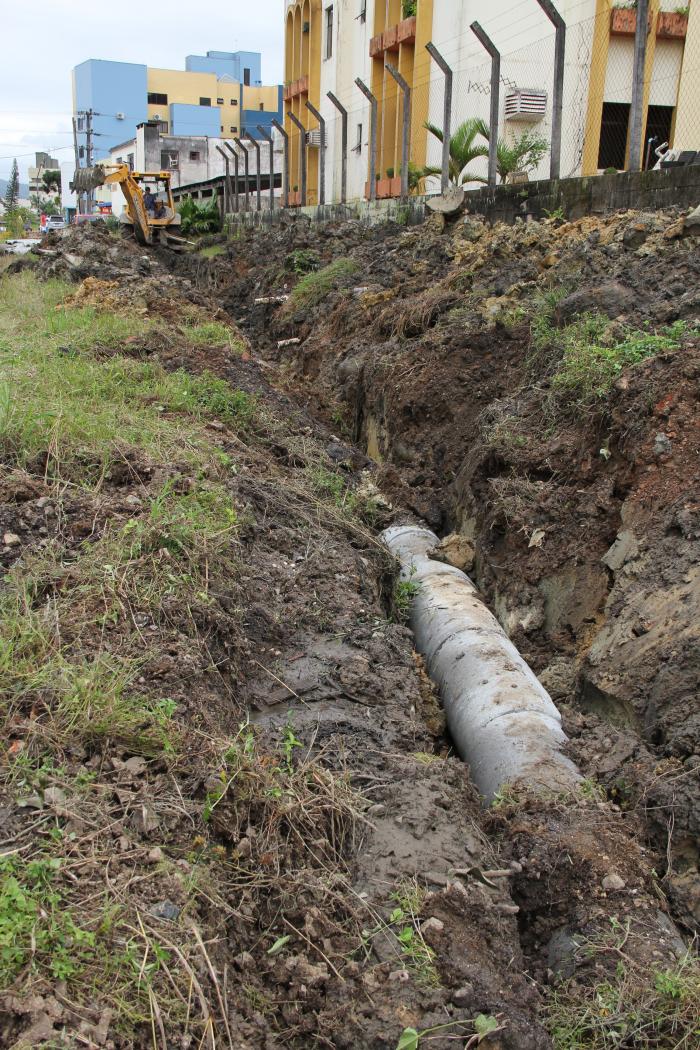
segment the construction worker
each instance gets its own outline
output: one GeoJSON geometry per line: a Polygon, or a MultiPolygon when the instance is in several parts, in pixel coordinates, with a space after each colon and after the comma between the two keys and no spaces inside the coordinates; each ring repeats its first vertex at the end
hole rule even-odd
{"type": "Polygon", "coordinates": [[[144,206],[148,215],[153,216],[156,203],[156,199],[153,194],[150,187],[147,187],[143,197],[144,206]]]}

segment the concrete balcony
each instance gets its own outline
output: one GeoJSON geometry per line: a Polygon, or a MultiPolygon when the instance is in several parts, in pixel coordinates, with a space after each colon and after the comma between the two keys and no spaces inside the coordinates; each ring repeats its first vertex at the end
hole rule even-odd
{"type": "Polygon", "coordinates": [[[413,16],[403,20],[395,26],[388,28],[370,40],[369,49],[370,57],[375,58],[381,57],[387,51],[398,51],[401,45],[415,43],[416,29],[416,17],[413,16]]]}
{"type": "Polygon", "coordinates": [[[306,75],[285,86],[283,93],[283,101],[290,101],[294,98],[302,94],[308,94],[309,88],[309,77],[306,75]]]}
{"type": "Polygon", "coordinates": [[[665,12],[663,11],[659,13],[657,24],[657,37],[665,39],[683,39],[687,36],[688,16],[686,13],[676,12],[665,12]]]}

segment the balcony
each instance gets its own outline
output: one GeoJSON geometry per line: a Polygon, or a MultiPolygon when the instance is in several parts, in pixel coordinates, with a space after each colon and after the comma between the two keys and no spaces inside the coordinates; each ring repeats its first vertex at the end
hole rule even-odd
{"type": "Polygon", "coordinates": [[[659,15],[657,23],[657,37],[665,39],[684,39],[687,33],[688,19],[688,14],[679,12],[667,12],[661,11],[659,15]]]}
{"type": "Polygon", "coordinates": [[[291,82],[284,87],[283,98],[285,102],[290,101],[294,98],[302,94],[308,94],[309,88],[309,77],[307,75],[291,82]]]}
{"type": "MultiPolygon", "coordinates": [[[[637,14],[635,7],[618,7],[611,10],[611,15],[610,34],[621,36],[634,36],[636,32],[637,14]]],[[[652,15],[649,11],[648,19],[647,32],[651,31],[652,15]]]]}
{"type": "Polygon", "coordinates": [[[416,15],[403,20],[395,26],[388,28],[382,33],[372,38],[369,45],[369,53],[371,58],[378,58],[388,51],[397,51],[401,45],[415,44],[416,30],[416,15]]]}

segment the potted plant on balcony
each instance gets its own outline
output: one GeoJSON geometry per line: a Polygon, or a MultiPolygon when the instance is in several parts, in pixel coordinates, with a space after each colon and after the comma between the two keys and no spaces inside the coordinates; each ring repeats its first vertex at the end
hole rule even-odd
{"type": "Polygon", "coordinates": [[[402,7],[402,20],[397,27],[397,35],[398,43],[415,43],[417,15],[417,0],[403,0],[402,7]]]}

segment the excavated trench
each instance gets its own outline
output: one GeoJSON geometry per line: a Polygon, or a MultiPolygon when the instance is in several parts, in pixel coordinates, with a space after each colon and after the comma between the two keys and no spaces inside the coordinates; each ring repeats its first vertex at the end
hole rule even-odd
{"type": "MultiPolygon", "coordinates": [[[[611,923],[628,924],[627,950],[639,965],[651,967],[684,951],[683,941],[660,903],[654,853],[647,852],[646,839],[676,858],[677,873],[668,862],[666,889],[678,919],[691,930],[697,915],[692,877],[698,854],[694,845],[694,743],[666,746],[667,768],[652,748],[669,744],[668,715],[641,708],[637,694],[612,680],[607,662],[621,641],[619,623],[641,640],[656,630],[627,566],[637,558],[647,567],[654,543],[661,546],[663,565],[651,581],[656,601],[666,588],[681,608],[693,583],[694,509],[671,493],[666,507],[655,507],[656,523],[643,516],[645,477],[659,470],[659,456],[645,450],[661,427],[674,434],[686,408],[679,387],[698,382],[697,346],[688,362],[661,356],[620,388],[610,417],[577,426],[570,421],[556,433],[532,434],[543,423],[534,408],[547,389],[525,383],[523,363],[529,340],[526,329],[499,326],[457,334],[450,329],[439,347],[429,342],[435,321],[420,320],[407,344],[376,320],[368,326],[364,311],[348,306],[347,296],[321,312],[280,317],[281,269],[270,256],[264,269],[250,261],[255,245],[246,245],[233,263],[239,277],[199,261],[193,275],[209,292],[214,288],[248,338],[266,377],[327,426],[332,458],[351,474],[373,460],[375,482],[393,506],[393,520],[425,523],[444,539],[456,532],[472,553],[464,563],[492,611],[564,711],[571,756],[589,778],[584,792],[566,799],[556,794],[511,798],[507,789],[487,818],[489,836],[512,873],[505,908],[512,907],[526,970],[542,984],[586,969],[578,945],[604,940],[611,923]],[[674,840],[664,821],[664,811],[678,820],[674,840]],[[661,408],[649,425],[649,402],[656,397],[661,408]],[[345,450],[343,439],[352,441],[367,457],[345,450]]],[[[662,460],[663,484],[687,485],[674,461],[662,460]]],[[[516,1045],[548,1046],[543,1034],[516,1045]]],[[[692,688],[692,664],[686,660],[686,693],[692,688]]],[[[621,657],[628,669],[639,655],[621,657]]],[[[656,650],[641,657],[646,669],[656,650]]],[[[384,301],[378,291],[374,316],[384,301]]],[[[416,871],[425,854],[417,850],[416,871]]]]}

